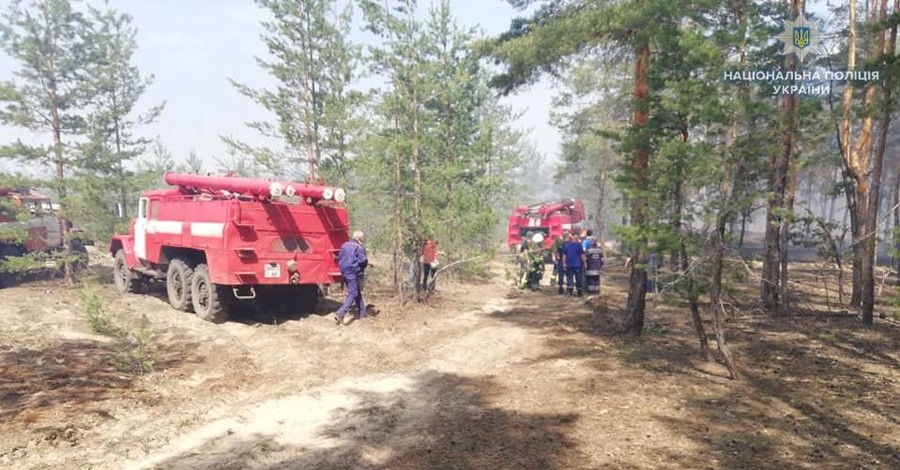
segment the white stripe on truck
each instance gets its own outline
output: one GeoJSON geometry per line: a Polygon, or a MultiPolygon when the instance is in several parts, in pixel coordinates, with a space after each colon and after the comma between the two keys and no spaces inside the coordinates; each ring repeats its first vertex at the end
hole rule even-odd
{"type": "Polygon", "coordinates": [[[225,223],[215,223],[193,222],[190,227],[190,232],[191,236],[206,237],[223,238],[225,223]]]}
{"type": "Polygon", "coordinates": [[[149,220],[146,224],[146,229],[147,233],[176,234],[180,235],[182,232],[182,222],[178,221],[169,221],[149,220]]]}

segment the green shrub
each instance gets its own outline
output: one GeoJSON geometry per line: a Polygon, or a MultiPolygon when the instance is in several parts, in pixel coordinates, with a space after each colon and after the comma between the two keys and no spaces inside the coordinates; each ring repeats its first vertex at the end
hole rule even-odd
{"type": "Polygon", "coordinates": [[[90,285],[85,285],[82,289],[80,295],[82,307],[87,321],[92,331],[101,335],[117,337],[121,334],[120,330],[115,325],[112,318],[105,310],[103,306],[102,301],[94,289],[90,285]]]}

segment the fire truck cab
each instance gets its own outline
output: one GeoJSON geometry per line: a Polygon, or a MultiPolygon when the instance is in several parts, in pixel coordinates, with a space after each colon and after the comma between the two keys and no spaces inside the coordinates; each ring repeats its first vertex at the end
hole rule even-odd
{"type": "Polygon", "coordinates": [[[336,259],[340,246],[348,240],[348,218],[344,191],[340,188],[228,176],[222,177],[188,175],[169,173],[164,179],[176,188],[142,192],[138,202],[138,217],[132,220],[128,234],[113,236],[108,250],[114,258],[115,283],[122,292],[136,292],[146,283],[156,280],[165,282],[169,303],[179,310],[195,312],[199,317],[212,322],[222,322],[243,302],[266,308],[298,308],[310,311],[316,304],[320,285],[340,282],[341,278],[336,259]]]}

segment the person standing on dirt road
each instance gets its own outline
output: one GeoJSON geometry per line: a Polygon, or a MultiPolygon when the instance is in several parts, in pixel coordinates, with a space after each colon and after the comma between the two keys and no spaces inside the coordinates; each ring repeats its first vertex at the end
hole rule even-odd
{"type": "Polygon", "coordinates": [[[364,234],[358,230],[353,233],[352,239],[342,245],[338,255],[338,262],[341,273],[348,290],[347,295],[342,305],[332,316],[335,323],[347,325],[354,319],[352,315],[346,315],[355,302],[358,309],[360,319],[367,317],[366,307],[362,295],[362,286],[365,270],[368,266],[368,259],[363,242],[364,234]]]}
{"type": "Polygon", "coordinates": [[[563,247],[563,263],[566,269],[567,287],[567,294],[572,295],[574,289],[579,297],[583,295],[582,272],[582,268],[585,263],[585,257],[581,242],[575,234],[571,234],[569,239],[563,247]]]}
{"type": "Polygon", "coordinates": [[[437,256],[438,252],[437,249],[438,243],[433,237],[429,237],[423,244],[421,259],[423,276],[421,284],[422,286],[422,290],[427,291],[429,290],[429,277],[434,278],[438,265],[437,256]]]}

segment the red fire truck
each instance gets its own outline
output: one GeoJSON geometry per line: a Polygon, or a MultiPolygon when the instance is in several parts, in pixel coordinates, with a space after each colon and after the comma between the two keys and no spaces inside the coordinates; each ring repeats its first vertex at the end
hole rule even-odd
{"type": "Polygon", "coordinates": [[[217,323],[225,321],[242,301],[275,307],[279,305],[308,310],[314,308],[318,295],[318,285],[341,282],[336,256],[342,244],[348,240],[348,217],[344,189],[327,186],[228,176],[204,176],[168,173],[164,180],[175,188],[143,192],[139,198],[137,219],[132,220],[128,235],[114,235],[108,250],[114,258],[115,283],[122,292],[136,292],[142,285],[154,280],[165,280],[169,303],[179,310],[195,312],[200,318],[217,323]]]}
{"type": "Polygon", "coordinates": [[[507,244],[513,252],[521,242],[522,238],[530,234],[542,233],[544,237],[544,249],[551,249],[554,237],[562,235],[563,230],[580,230],[585,214],[583,203],[576,199],[568,199],[564,200],[539,203],[534,205],[517,207],[509,218],[507,244]]]}

